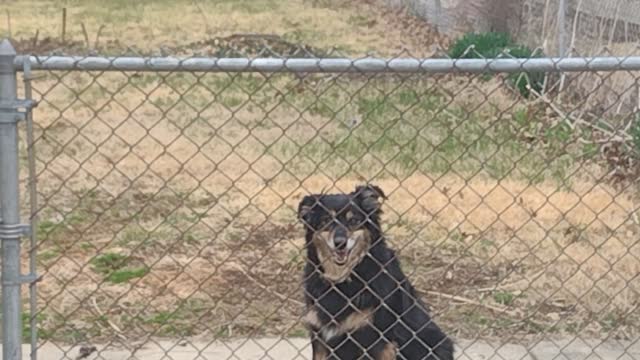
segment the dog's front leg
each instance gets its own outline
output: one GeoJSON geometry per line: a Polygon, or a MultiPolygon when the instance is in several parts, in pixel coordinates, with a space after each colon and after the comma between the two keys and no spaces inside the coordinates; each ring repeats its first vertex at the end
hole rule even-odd
{"type": "Polygon", "coordinates": [[[328,351],[326,347],[323,343],[318,333],[314,331],[311,332],[312,337],[311,341],[312,349],[312,360],[328,360],[328,351]]]}

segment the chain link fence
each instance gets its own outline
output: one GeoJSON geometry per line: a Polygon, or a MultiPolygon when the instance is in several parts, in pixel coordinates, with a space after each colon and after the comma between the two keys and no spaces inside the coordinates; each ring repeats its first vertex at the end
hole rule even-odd
{"type": "Polygon", "coordinates": [[[7,41],[0,56],[11,57],[12,69],[2,68],[1,110],[30,107],[31,102],[11,102],[6,80],[18,71],[18,98],[35,100],[39,106],[27,112],[25,124],[2,117],[0,132],[2,197],[4,359],[16,359],[20,333],[41,359],[312,359],[307,325],[303,274],[308,250],[297,208],[306,195],[320,193],[351,193],[357,185],[372,183],[387,195],[380,224],[405,273],[437,323],[456,342],[456,359],[640,359],[638,296],[640,285],[637,161],[640,144],[640,124],[637,115],[639,57],[500,59],[415,59],[275,58],[186,58],[7,56],[7,41]],[[11,213],[11,201],[18,193],[7,188],[12,144],[5,132],[17,126],[22,139],[14,152],[19,164],[23,222],[31,221],[32,246],[22,252],[22,265],[32,260],[31,276],[19,277],[4,267],[21,259],[5,251],[22,234],[8,231],[21,221],[11,213]],[[6,308],[10,290],[31,282],[31,294],[24,286],[22,296],[32,301],[22,312],[6,308]],[[561,71],[565,75],[563,91],[557,89],[561,71]]]}

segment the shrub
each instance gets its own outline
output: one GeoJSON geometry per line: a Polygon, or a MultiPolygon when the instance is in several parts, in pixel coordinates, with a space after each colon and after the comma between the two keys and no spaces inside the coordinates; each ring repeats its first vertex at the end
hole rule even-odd
{"type": "MultiPolygon", "coordinates": [[[[449,56],[454,59],[467,58],[496,58],[500,57],[529,58],[539,57],[543,54],[534,54],[532,50],[525,46],[514,43],[508,34],[493,32],[488,32],[484,33],[468,33],[453,42],[449,52],[449,56]],[[467,51],[473,45],[473,50],[467,51]]],[[[527,84],[537,92],[542,92],[545,75],[543,72],[520,72],[510,74],[507,78],[509,83],[516,88],[523,97],[528,98],[530,94],[527,84]]]]}
{"type": "Polygon", "coordinates": [[[511,45],[511,40],[507,33],[488,32],[486,33],[467,33],[460,38],[454,41],[449,51],[449,56],[454,59],[463,58],[493,58],[498,56],[506,48],[511,45]],[[474,50],[466,51],[472,46],[474,46],[474,50]]]}

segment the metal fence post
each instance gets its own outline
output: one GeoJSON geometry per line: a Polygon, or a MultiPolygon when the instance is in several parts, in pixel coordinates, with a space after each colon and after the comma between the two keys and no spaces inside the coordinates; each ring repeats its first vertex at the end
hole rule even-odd
{"type": "Polygon", "coordinates": [[[2,220],[0,227],[0,235],[2,254],[2,304],[3,360],[21,360],[22,327],[21,322],[22,311],[21,306],[20,244],[21,238],[24,232],[24,228],[20,223],[19,196],[18,139],[17,123],[20,118],[20,114],[17,110],[17,77],[14,68],[15,50],[8,40],[4,40],[0,45],[0,213],[2,220]]]}
{"type": "Polygon", "coordinates": [[[558,57],[562,57],[566,56],[567,49],[566,48],[566,17],[567,5],[566,0],[559,0],[557,18],[557,28],[558,34],[557,32],[558,48],[558,57]]]}

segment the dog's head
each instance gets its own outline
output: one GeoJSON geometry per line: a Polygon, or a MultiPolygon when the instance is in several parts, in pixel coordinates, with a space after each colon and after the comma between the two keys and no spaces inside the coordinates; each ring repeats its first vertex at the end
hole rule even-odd
{"type": "Polygon", "coordinates": [[[307,246],[314,247],[326,277],[334,281],[341,281],[348,275],[352,268],[360,262],[369,249],[373,241],[377,241],[380,236],[379,223],[382,200],[387,198],[380,188],[374,185],[357,186],[353,192],[341,194],[317,194],[305,196],[300,203],[298,211],[299,217],[305,226],[307,233],[307,246]]]}

